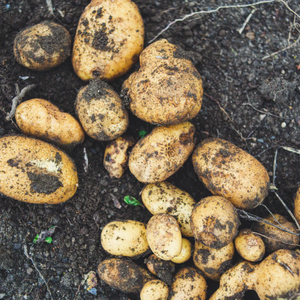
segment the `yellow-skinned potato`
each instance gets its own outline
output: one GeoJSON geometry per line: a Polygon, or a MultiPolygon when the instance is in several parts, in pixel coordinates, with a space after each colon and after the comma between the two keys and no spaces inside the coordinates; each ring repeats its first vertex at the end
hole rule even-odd
{"type": "Polygon", "coordinates": [[[75,72],[82,80],[89,80],[93,78],[98,78],[110,81],[126,73],[138,59],[139,54],[143,50],[144,38],[144,27],[142,18],[136,5],[130,0],[93,0],[85,9],[80,18],[77,29],[73,48],[72,61],[75,72]]]}
{"type": "Polygon", "coordinates": [[[147,225],[146,234],[149,246],[153,253],[158,257],[164,260],[170,260],[176,256],[180,254],[182,246],[182,238],[179,226],[175,218],[166,214],[159,214],[154,216],[148,221],[147,225]]]}
{"type": "Polygon", "coordinates": [[[63,112],[56,106],[47,100],[35,98],[21,103],[16,110],[15,118],[19,127],[24,134],[36,137],[46,141],[52,142],[60,146],[71,148],[76,145],[82,143],[84,139],[84,132],[81,126],[77,120],[69,114],[63,112]]]}
{"type": "Polygon", "coordinates": [[[190,241],[184,238],[182,240],[182,247],[181,251],[179,255],[171,259],[171,261],[177,264],[180,264],[185,262],[189,260],[191,256],[192,250],[192,245],[190,241]]]}
{"type": "Polygon", "coordinates": [[[175,45],[169,43],[166,39],[162,39],[148,46],[140,55],[140,69],[129,77],[124,83],[122,89],[122,94],[129,103],[131,111],[139,118],[149,123],[164,125],[172,125],[182,123],[195,117],[201,109],[203,92],[202,85],[202,81],[199,73],[191,61],[187,59],[183,50],[175,45]]]}
{"type": "Polygon", "coordinates": [[[138,142],[133,148],[129,157],[129,168],[131,172],[140,182],[149,183],[154,183],[166,180],[170,176],[174,174],[185,162],[193,150],[194,146],[194,138],[195,128],[189,121],[181,124],[169,126],[163,126],[154,128],[150,134],[138,141],[138,142]]]}
{"type": "Polygon", "coordinates": [[[190,219],[193,208],[196,203],[194,199],[186,192],[167,182],[161,182],[153,184],[149,184],[145,186],[141,193],[141,197],[143,202],[145,206],[153,215],[161,213],[166,213],[171,215],[176,218],[181,229],[182,235],[189,237],[194,237],[190,225],[190,219]]]}
{"type": "Polygon", "coordinates": [[[145,253],[149,248],[146,236],[146,227],[144,223],[132,220],[127,220],[123,221],[114,221],[107,224],[103,229],[101,233],[101,244],[104,250],[113,255],[118,256],[122,256],[133,257],[141,255],[145,253]]]}
{"type": "Polygon", "coordinates": [[[206,281],[204,277],[198,273],[196,269],[189,267],[181,269],[175,276],[174,281],[171,286],[169,294],[170,295],[169,300],[206,300],[206,294],[207,286],[206,281]]]}
{"type": "Polygon", "coordinates": [[[0,139],[0,192],[7,196],[20,201],[38,204],[56,204],[64,202],[71,198],[77,190],[78,182],[76,167],[72,160],[62,151],[50,144],[36,139],[20,136],[5,136],[0,139]]]}
{"type": "Polygon", "coordinates": [[[44,71],[55,67],[62,63],[70,55],[71,49],[71,38],[69,32],[62,26],[53,22],[46,21],[25,29],[16,36],[14,43],[14,54],[18,63],[30,69],[38,71],[44,71]]]}
{"type": "Polygon", "coordinates": [[[81,124],[85,132],[94,139],[101,141],[109,141],[117,138],[123,134],[127,129],[129,120],[127,111],[126,111],[118,94],[113,89],[113,88],[106,83],[98,79],[96,79],[91,81],[88,85],[80,89],[77,96],[75,104],[76,112],[79,118],[81,124]]]}
{"type": "Polygon", "coordinates": [[[298,223],[300,223],[300,188],[298,188],[295,198],[294,203],[294,213],[296,220],[297,218],[298,223]]]}
{"type": "Polygon", "coordinates": [[[142,289],[140,295],[140,299],[143,300],[166,300],[168,299],[169,291],[167,284],[160,280],[153,280],[148,282],[147,282],[142,289]]]}
{"type": "Polygon", "coordinates": [[[199,178],[212,193],[212,194],[222,196],[229,200],[238,208],[247,210],[252,209],[259,205],[268,194],[269,184],[269,176],[263,165],[256,159],[248,153],[229,142],[218,138],[210,138],[197,145],[193,154],[192,159],[195,171],[199,178]]]}

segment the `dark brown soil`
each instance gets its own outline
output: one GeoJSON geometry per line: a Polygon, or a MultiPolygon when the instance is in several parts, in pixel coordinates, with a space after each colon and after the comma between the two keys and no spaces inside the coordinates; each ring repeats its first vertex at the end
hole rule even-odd
{"type": "MultiPolygon", "coordinates": [[[[201,111],[192,122],[196,127],[196,134],[198,142],[208,137],[219,137],[230,141],[257,157],[267,169],[272,179],[273,173],[273,161],[276,148],[282,145],[300,149],[300,43],[264,60],[263,57],[293,44],[299,37],[299,19],[280,2],[256,6],[256,10],[241,35],[238,31],[253,8],[221,9],[217,13],[203,14],[175,24],[161,36],[186,50],[202,77],[205,94],[201,111]]],[[[147,222],[151,215],[141,206],[129,206],[123,202],[124,196],[129,195],[138,198],[143,185],[128,171],[119,179],[111,179],[102,164],[106,144],[86,137],[85,142],[68,153],[76,162],[80,183],[77,194],[63,205],[35,205],[19,202],[0,195],[0,299],[51,299],[50,295],[43,281],[24,251],[25,246],[49,286],[53,299],[81,300],[128,299],[138,299],[137,295],[125,295],[99,282],[96,296],[88,292],[81,282],[89,271],[96,271],[99,262],[108,256],[100,245],[100,230],[109,222],[116,219],[131,219],[147,222]],[[57,226],[51,243],[32,243],[36,235],[52,226],[57,226]],[[84,147],[87,152],[89,163],[88,172],[84,170],[84,147]],[[121,208],[117,208],[116,201],[121,202],[121,208]]],[[[73,41],[79,17],[89,0],[52,0],[55,15],[51,15],[44,0],[1,0],[0,10],[0,136],[20,132],[13,121],[5,121],[6,114],[10,111],[12,99],[15,95],[15,84],[21,89],[32,83],[38,85],[22,99],[41,98],[49,100],[63,110],[75,116],[74,103],[78,90],[86,84],[74,74],[70,57],[58,67],[46,72],[34,72],[19,65],[13,57],[13,41],[18,32],[28,26],[44,21],[54,21],[68,28],[73,41]]],[[[191,0],[136,0],[145,23],[146,44],[170,22],[194,11],[213,9],[220,5],[234,5],[256,1],[228,0],[200,0],[196,2],[191,0]]],[[[300,182],[299,166],[300,156],[280,148],[277,159],[276,180],[277,192],[293,210],[293,196],[300,182]]],[[[184,166],[167,181],[190,193],[197,201],[210,194],[199,181],[189,159],[184,166]]],[[[150,131],[153,126],[140,121],[130,113],[130,124],[128,132],[138,140],[140,130],[150,131]]],[[[272,192],[263,203],[271,210],[289,217],[272,192]]],[[[288,5],[300,15],[300,8],[297,0],[291,0],[288,5]]],[[[111,84],[120,93],[122,83],[128,74],[111,84]]],[[[261,216],[267,216],[267,210],[262,206],[251,212],[261,216]]],[[[244,299],[257,299],[255,293],[247,292],[244,299]]],[[[209,296],[218,284],[209,282],[209,296]]],[[[243,222],[243,226],[251,226],[250,222],[243,222]]],[[[141,258],[137,263],[144,264],[141,258]]]]}

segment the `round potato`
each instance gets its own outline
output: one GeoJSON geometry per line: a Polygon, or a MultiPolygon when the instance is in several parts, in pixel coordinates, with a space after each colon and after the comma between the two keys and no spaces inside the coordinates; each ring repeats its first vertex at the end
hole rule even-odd
{"type": "Polygon", "coordinates": [[[176,256],[180,254],[182,247],[182,238],[179,226],[175,218],[166,214],[159,214],[154,216],[148,221],[147,225],[146,234],[149,246],[153,253],[158,257],[164,260],[170,260],[176,256]]]}
{"type": "Polygon", "coordinates": [[[75,73],[83,80],[89,80],[95,78],[111,81],[126,73],[138,59],[139,54],[143,50],[144,38],[144,27],[142,18],[136,5],[130,0],[93,0],[85,9],[79,20],[74,43],[72,57],[72,61],[75,73]]]}
{"type": "Polygon", "coordinates": [[[180,264],[185,262],[189,260],[191,256],[192,249],[192,245],[190,241],[184,238],[182,240],[182,247],[181,251],[179,255],[171,259],[171,261],[177,264],[180,264]]]}
{"type": "Polygon", "coordinates": [[[207,246],[214,248],[221,248],[229,244],[235,237],[238,233],[238,228],[240,224],[239,218],[236,209],[229,200],[219,196],[211,196],[203,199],[194,206],[191,218],[191,226],[195,239],[207,246]]]}
{"type": "Polygon", "coordinates": [[[64,202],[71,198],[76,192],[78,185],[78,178],[76,168],[73,162],[65,153],[48,143],[32,138],[20,136],[5,136],[0,139],[0,192],[7,196],[24,202],[40,204],[56,204],[64,202]]]}
{"type": "Polygon", "coordinates": [[[121,136],[127,129],[129,120],[128,119],[128,114],[124,107],[120,98],[113,88],[106,83],[98,79],[96,79],[91,81],[88,85],[80,89],[76,98],[75,107],[77,114],[85,132],[94,139],[101,141],[107,141],[115,139],[121,136]]]}
{"type": "Polygon", "coordinates": [[[296,194],[294,201],[294,213],[296,220],[297,218],[298,223],[300,223],[300,187],[299,187],[296,194]]]}
{"type": "Polygon", "coordinates": [[[160,280],[153,280],[148,282],[147,282],[142,289],[140,295],[140,299],[143,300],[166,300],[168,299],[169,291],[167,284],[160,280]]]}
{"type": "Polygon", "coordinates": [[[188,122],[176,125],[157,127],[152,130],[152,132],[140,140],[138,142],[133,148],[129,157],[129,168],[131,172],[140,182],[149,183],[154,183],[166,180],[170,176],[174,174],[185,162],[193,150],[194,146],[194,139],[195,127],[188,122]]]}
{"type": "Polygon", "coordinates": [[[48,70],[57,66],[67,59],[66,58],[70,56],[71,48],[71,38],[69,32],[62,26],[53,22],[45,21],[43,22],[25,29],[17,35],[14,41],[14,47],[13,47],[15,59],[22,65],[30,69],[38,71],[43,71],[48,70]]]}
{"type": "Polygon", "coordinates": [[[129,220],[123,221],[114,221],[107,224],[103,229],[101,233],[101,244],[104,250],[113,255],[120,256],[134,257],[141,255],[146,252],[149,248],[146,236],[146,228],[145,224],[137,221],[129,220]]]}
{"type": "Polygon", "coordinates": [[[35,98],[22,103],[17,107],[15,117],[19,127],[24,134],[39,138],[46,141],[52,142],[62,147],[71,148],[78,144],[82,143],[84,139],[84,132],[81,126],[77,120],[69,114],[59,110],[59,108],[47,100],[35,98]]]}
{"type": "Polygon", "coordinates": [[[251,155],[229,142],[218,138],[211,138],[205,140],[196,147],[192,157],[194,168],[199,178],[212,193],[212,194],[222,196],[229,200],[238,208],[247,210],[255,208],[264,200],[268,193],[269,185],[269,176],[263,165],[251,155]]]}
{"type": "Polygon", "coordinates": [[[149,123],[164,125],[172,125],[182,123],[195,117],[201,109],[203,93],[202,82],[200,75],[195,67],[187,57],[182,49],[174,45],[169,43],[166,39],[162,39],[148,46],[140,55],[140,70],[134,73],[124,82],[121,93],[129,103],[130,109],[137,117],[149,123]]]}

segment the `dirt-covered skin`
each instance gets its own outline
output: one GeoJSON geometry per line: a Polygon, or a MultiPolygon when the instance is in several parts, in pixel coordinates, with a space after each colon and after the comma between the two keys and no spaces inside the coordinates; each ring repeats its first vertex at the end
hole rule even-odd
{"type": "MultiPolygon", "coordinates": [[[[195,125],[198,142],[208,137],[217,137],[228,140],[257,158],[266,167],[272,182],[273,162],[275,150],[277,145],[300,148],[300,66],[299,44],[266,59],[262,57],[293,44],[300,35],[293,25],[294,15],[281,2],[259,5],[241,35],[239,31],[253,8],[231,9],[222,9],[215,13],[205,14],[175,24],[160,37],[186,50],[202,77],[204,92],[202,107],[199,115],[191,122],[195,125]],[[220,109],[219,105],[226,111],[227,115],[220,109]]],[[[102,164],[106,142],[99,142],[87,137],[83,144],[68,153],[74,161],[78,171],[79,187],[74,197],[65,203],[53,206],[27,204],[0,195],[0,294],[5,294],[4,299],[23,300],[25,295],[31,300],[50,299],[47,289],[31,262],[24,254],[23,246],[27,246],[38,268],[48,283],[53,299],[81,300],[126,299],[137,300],[138,296],[126,295],[110,288],[101,281],[97,287],[97,296],[90,294],[80,282],[89,271],[96,271],[99,263],[107,257],[100,244],[100,231],[108,222],[118,219],[131,219],[146,223],[152,215],[141,206],[129,206],[123,202],[124,196],[129,195],[141,200],[138,195],[144,186],[127,170],[120,179],[111,179],[102,164]],[[53,225],[58,226],[54,234],[52,243],[31,244],[35,236],[53,225]],[[84,147],[88,156],[88,171],[84,171],[84,147]]],[[[37,97],[49,100],[63,111],[75,115],[74,103],[78,90],[86,84],[75,75],[70,58],[54,69],[40,73],[27,69],[16,62],[13,55],[13,42],[18,32],[29,26],[48,20],[62,25],[70,32],[73,43],[78,20],[90,0],[52,0],[54,15],[50,13],[44,0],[19,1],[1,0],[0,12],[0,136],[12,133],[20,133],[13,122],[4,120],[10,110],[11,100],[15,95],[15,83],[21,89],[30,84],[37,84],[36,88],[27,93],[23,100],[37,97]]],[[[171,21],[197,10],[211,10],[220,5],[233,5],[249,3],[243,0],[201,0],[197,1],[166,0],[162,1],[146,0],[135,0],[145,23],[145,46],[149,45],[150,40],[171,21]]],[[[299,165],[300,155],[280,149],[277,157],[276,180],[277,191],[291,209],[293,209],[293,197],[300,183],[299,165]]],[[[197,202],[210,194],[198,179],[190,159],[168,181],[190,194],[197,202]]],[[[131,114],[128,132],[138,141],[140,130],[152,131],[153,126],[139,120],[131,114]]],[[[270,192],[264,203],[275,212],[282,214],[291,221],[274,194],[270,192]]],[[[111,84],[119,94],[123,82],[130,74],[126,75],[111,84]]],[[[269,215],[262,206],[250,212],[264,217],[269,215]]],[[[298,0],[291,0],[288,5],[299,14],[298,0]]],[[[208,281],[208,297],[216,290],[217,285],[208,281]]],[[[254,293],[247,292],[243,299],[250,300],[258,299],[254,293]]],[[[144,267],[143,260],[137,262],[144,267]]],[[[139,69],[136,64],[132,71],[139,69]]]]}

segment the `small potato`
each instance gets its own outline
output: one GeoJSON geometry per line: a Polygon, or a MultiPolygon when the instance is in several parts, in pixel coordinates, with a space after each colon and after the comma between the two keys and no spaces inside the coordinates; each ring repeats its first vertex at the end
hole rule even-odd
{"type": "Polygon", "coordinates": [[[177,256],[170,260],[173,262],[177,264],[180,264],[185,262],[189,260],[191,256],[192,250],[192,246],[190,241],[184,238],[182,240],[182,246],[181,253],[177,256]]]}
{"type": "Polygon", "coordinates": [[[88,85],[80,89],[77,96],[75,104],[76,112],[83,127],[85,132],[94,139],[101,141],[107,141],[115,139],[122,135],[127,129],[129,120],[128,119],[128,114],[124,107],[120,98],[113,88],[103,81],[95,79],[91,81],[88,85]]]}
{"type": "Polygon", "coordinates": [[[166,214],[159,214],[154,216],[148,221],[147,225],[146,234],[149,246],[153,253],[158,257],[164,260],[170,260],[176,256],[180,254],[182,247],[182,238],[179,226],[175,218],[166,214]]]}
{"type": "Polygon", "coordinates": [[[138,142],[133,148],[129,157],[129,168],[131,172],[140,182],[149,183],[154,183],[166,180],[170,176],[174,174],[185,162],[193,150],[194,146],[194,138],[195,128],[189,121],[181,124],[170,126],[154,128],[150,134],[138,141],[138,142]]]}
{"type": "Polygon", "coordinates": [[[212,194],[222,196],[229,200],[238,208],[247,210],[255,208],[264,200],[268,193],[269,185],[269,177],[268,173],[262,164],[251,155],[229,142],[218,138],[211,138],[205,140],[196,147],[192,157],[194,168],[199,178],[212,193],[212,194]]]}
{"type": "Polygon", "coordinates": [[[232,242],[222,248],[216,249],[206,246],[196,240],[195,245],[193,259],[195,266],[201,270],[204,274],[206,276],[211,279],[216,281],[220,280],[221,275],[230,268],[235,250],[234,249],[234,243],[232,242]]]}
{"type": "Polygon", "coordinates": [[[166,300],[168,299],[169,291],[167,284],[160,280],[153,280],[148,282],[147,282],[142,289],[140,295],[140,299],[143,300],[166,300]]]}
{"type": "Polygon", "coordinates": [[[296,220],[297,218],[298,223],[300,223],[300,187],[299,187],[296,194],[294,201],[294,213],[296,220]]]}
{"type": "Polygon", "coordinates": [[[25,29],[16,36],[13,49],[15,58],[19,64],[36,71],[45,71],[58,66],[70,56],[71,48],[71,38],[69,32],[62,26],[53,22],[45,21],[43,22],[25,29]]]}
{"type": "Polygon", "coordinates": [[[144,285],[149,281],[153,280],[155,278],[148,271],[140,267],[136,264],[129,260],[114,258],[110,258],[112,259],[107,259],[101,262],[98,267],[98,273],[99,277],[111,287],[126,293],[140,293],[144,285]]]}
{"type": "Polygon", "coordinates": [[[0,192],[7,196],[20,201],[38,204],[56,204],[64,202],[71,198],[76,192],[78,185],[78,178],[75,164],[64,152],[45,142],[32,138],[20,136],[5,136],[0,139],[0,192]]]}
{"type": "Polygon", "coordinates": [[[81,126],[77,120],[69,114],[60,111],[59,108],[50,102],[43,99],[35,98],[22,103],[17,107],[15,117],[19,127],[24,134],[33,136],[49,142],[53,142],[53,143],[63,147],[71,148],[78,144],[82,143],[84,139],[84,132],[81,126]]]}
{"type": "Polygon", "coordinates": [[[134,257],[141,255],[146,252],[149,248],[146,236],[146,228],[145,224],[137,221],[129,220],[124,221],[114,221],[107,224],[103,229],[101,233],[101,244],[104,250],[113,255],[120,256],[134,257]]]}
{"type": "Polygon", "coordinates": [[[201,77],[197,70],[190,60],[186,57],[185,53],[181,48],[169,43],[166,39],[162,39],[148,46],[140,55],[140,70],[134,73],[124,82],[121,93],[129,103],[130,109],[135,116],[149,123],[164,125],[173,125],[185,122],[195,117],[201,109],[203,93],[202,82],[201,77]]]}
{"type": "Polygon", "coordinates": [[[85,9],[80,18],[77,29],[73,48],[72,61],[75,73],[83,80],[89,80],[95,78],[111,81],[126,73],[138,59],[139,54],[143,50],[144,38],[144,27],[142,18],[136,5],[130,0],[93,0],[85,9]]]}
{"type": "Polygon", "coordinates": [[[196,271],[196,269],[189,267],[187,267],[180,270],[175,276],[173,284],[171,286],[169,294],[170,295],[169,300],[206,300],[206,294],[207,286],[205,278],[196,271]]]}
{"type": "Polygon", "coordinates": [[[103,164],[105,169],[108,171],[111,178],[121,178],[128,166],[128,155],[127,151],[129,147],[133,146],[134,142],[133,138],[124,136],[120,137],[113,141],[107,144],[104,155],[103,164]]]}
{"type": "Polygon", "coordinates": [[[236,209],[229,200],[219,196],[212,196],[210,197],[206,197],[196,204],[192,212],[191,221],[191,226],[195,239],[207,246],[214,248],[221,248],[231,243],[238,233],[238,228],[240,224],[239,218],[236,209]]]}
{"type": "Polygon", "coordinates": [[[235,246],[237,251],[242,258],[248,261],[255,262],[260,261],[264,257],[265,251],[265,246],[263,241],[261,237],[257,235],[256,235],[249,229],[241,229],[237,237],[235,239],[235,246]]]}

